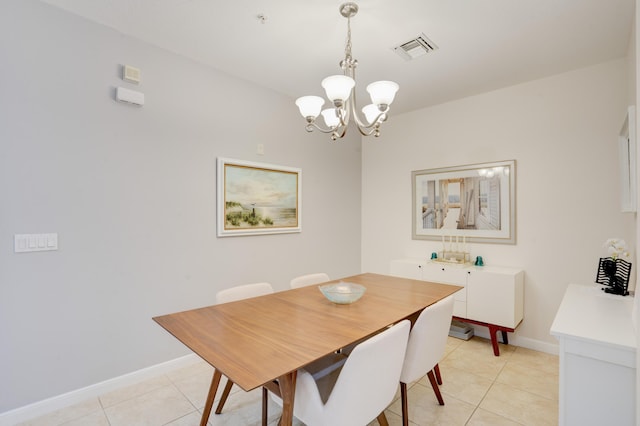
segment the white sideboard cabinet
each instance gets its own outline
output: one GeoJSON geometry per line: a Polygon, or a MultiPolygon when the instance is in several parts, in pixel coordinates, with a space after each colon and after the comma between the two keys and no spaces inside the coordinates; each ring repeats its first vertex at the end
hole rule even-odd
{"type": "Polygon", "coordinates": [[[457,265],[417,259],[400,259],[391,261],[390,270],[391,275],[433,282],[458,285],[464,288],[454,294],[454,318],[474,324],[488,327],[490,333],[495,356],[500,354],[497,339],[497,331],[501,331],[504,343],[508,343],[506,332],[513,332],[523,319],[524,305],[524,272],[520,269],[503,267],[487,266],[478,267],[467,265],[457,265]]]}
{"type": "Polygon", "coordinates": [[[634,425],[636,416],[636,359],[637,345],[632,317],[634,297],[605,294],[597,285],[569,284],[551,327],[551,332],[559,341],[560,346],[559,395],[559,425],[634,425]]]}

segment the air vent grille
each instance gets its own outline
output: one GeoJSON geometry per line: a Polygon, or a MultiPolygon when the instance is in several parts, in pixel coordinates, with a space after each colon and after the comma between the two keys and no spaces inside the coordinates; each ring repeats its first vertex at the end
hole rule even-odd
{"type": "Polygon", "coordinates": [[[406,60],[412,60],[416,58],[438,49],[438,46],[429,39],[425,34],[421,33],[416,38],[403,43],[393,48],[393,50],[406,60]]]}

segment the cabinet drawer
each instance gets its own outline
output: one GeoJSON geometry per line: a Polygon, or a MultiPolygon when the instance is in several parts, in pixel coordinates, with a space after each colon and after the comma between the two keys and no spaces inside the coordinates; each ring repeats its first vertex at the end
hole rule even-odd
{"type": "Polygon", "coordinates": [[[426,264],[422,269],[422,279],[426,281],[462,286],[466,286],[468,271],[459,267],[451,266],[443,266],[435,264],[426,264]]]}

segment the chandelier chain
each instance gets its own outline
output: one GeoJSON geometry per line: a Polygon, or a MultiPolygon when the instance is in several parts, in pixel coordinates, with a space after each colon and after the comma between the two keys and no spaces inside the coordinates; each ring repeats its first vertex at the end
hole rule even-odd
{"type": "Polygon", "coordinates": [[[352,57],[352,53],[351,48],[352,50],[351,32],[350,17],[348,17],[347,20],[347,42],[345,48],[345,57],[350,61],[352,57]]]}

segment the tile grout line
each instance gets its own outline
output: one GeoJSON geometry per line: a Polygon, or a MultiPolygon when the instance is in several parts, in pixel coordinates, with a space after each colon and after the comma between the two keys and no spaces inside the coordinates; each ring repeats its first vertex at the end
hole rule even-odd
{"type": "MultiPolygon", "coordinates": [[[[167,425],[192,414],[195,412],[199,413],[198,409],[190,399],[176,384],[176,383],[169,379],[171,383],[172,386],[185,398],[194,409],[195,410],[171,420],[170,421],[165,423],[164,425],[167,425]]],[[[207,421],[207,424],[209,424],[209,421],[207,421]]]]}
{"type": "MultiPolygon", "coordinates": [[[[491,384],[474,410],[474,414],[477,409],[478,409],[496,383],[498,383],[518,390],[522,390],[506,384],[499,382],[498,378],[507,365],[511,361],[511,357],[515,351],[515,348],[509,357],[496,375],[491,384]]],[[[522,425],[523,424],[514,419],[492,411],[482,408],[484,410],[502,418],[506,419],[512,422],[522,425]]]]}

